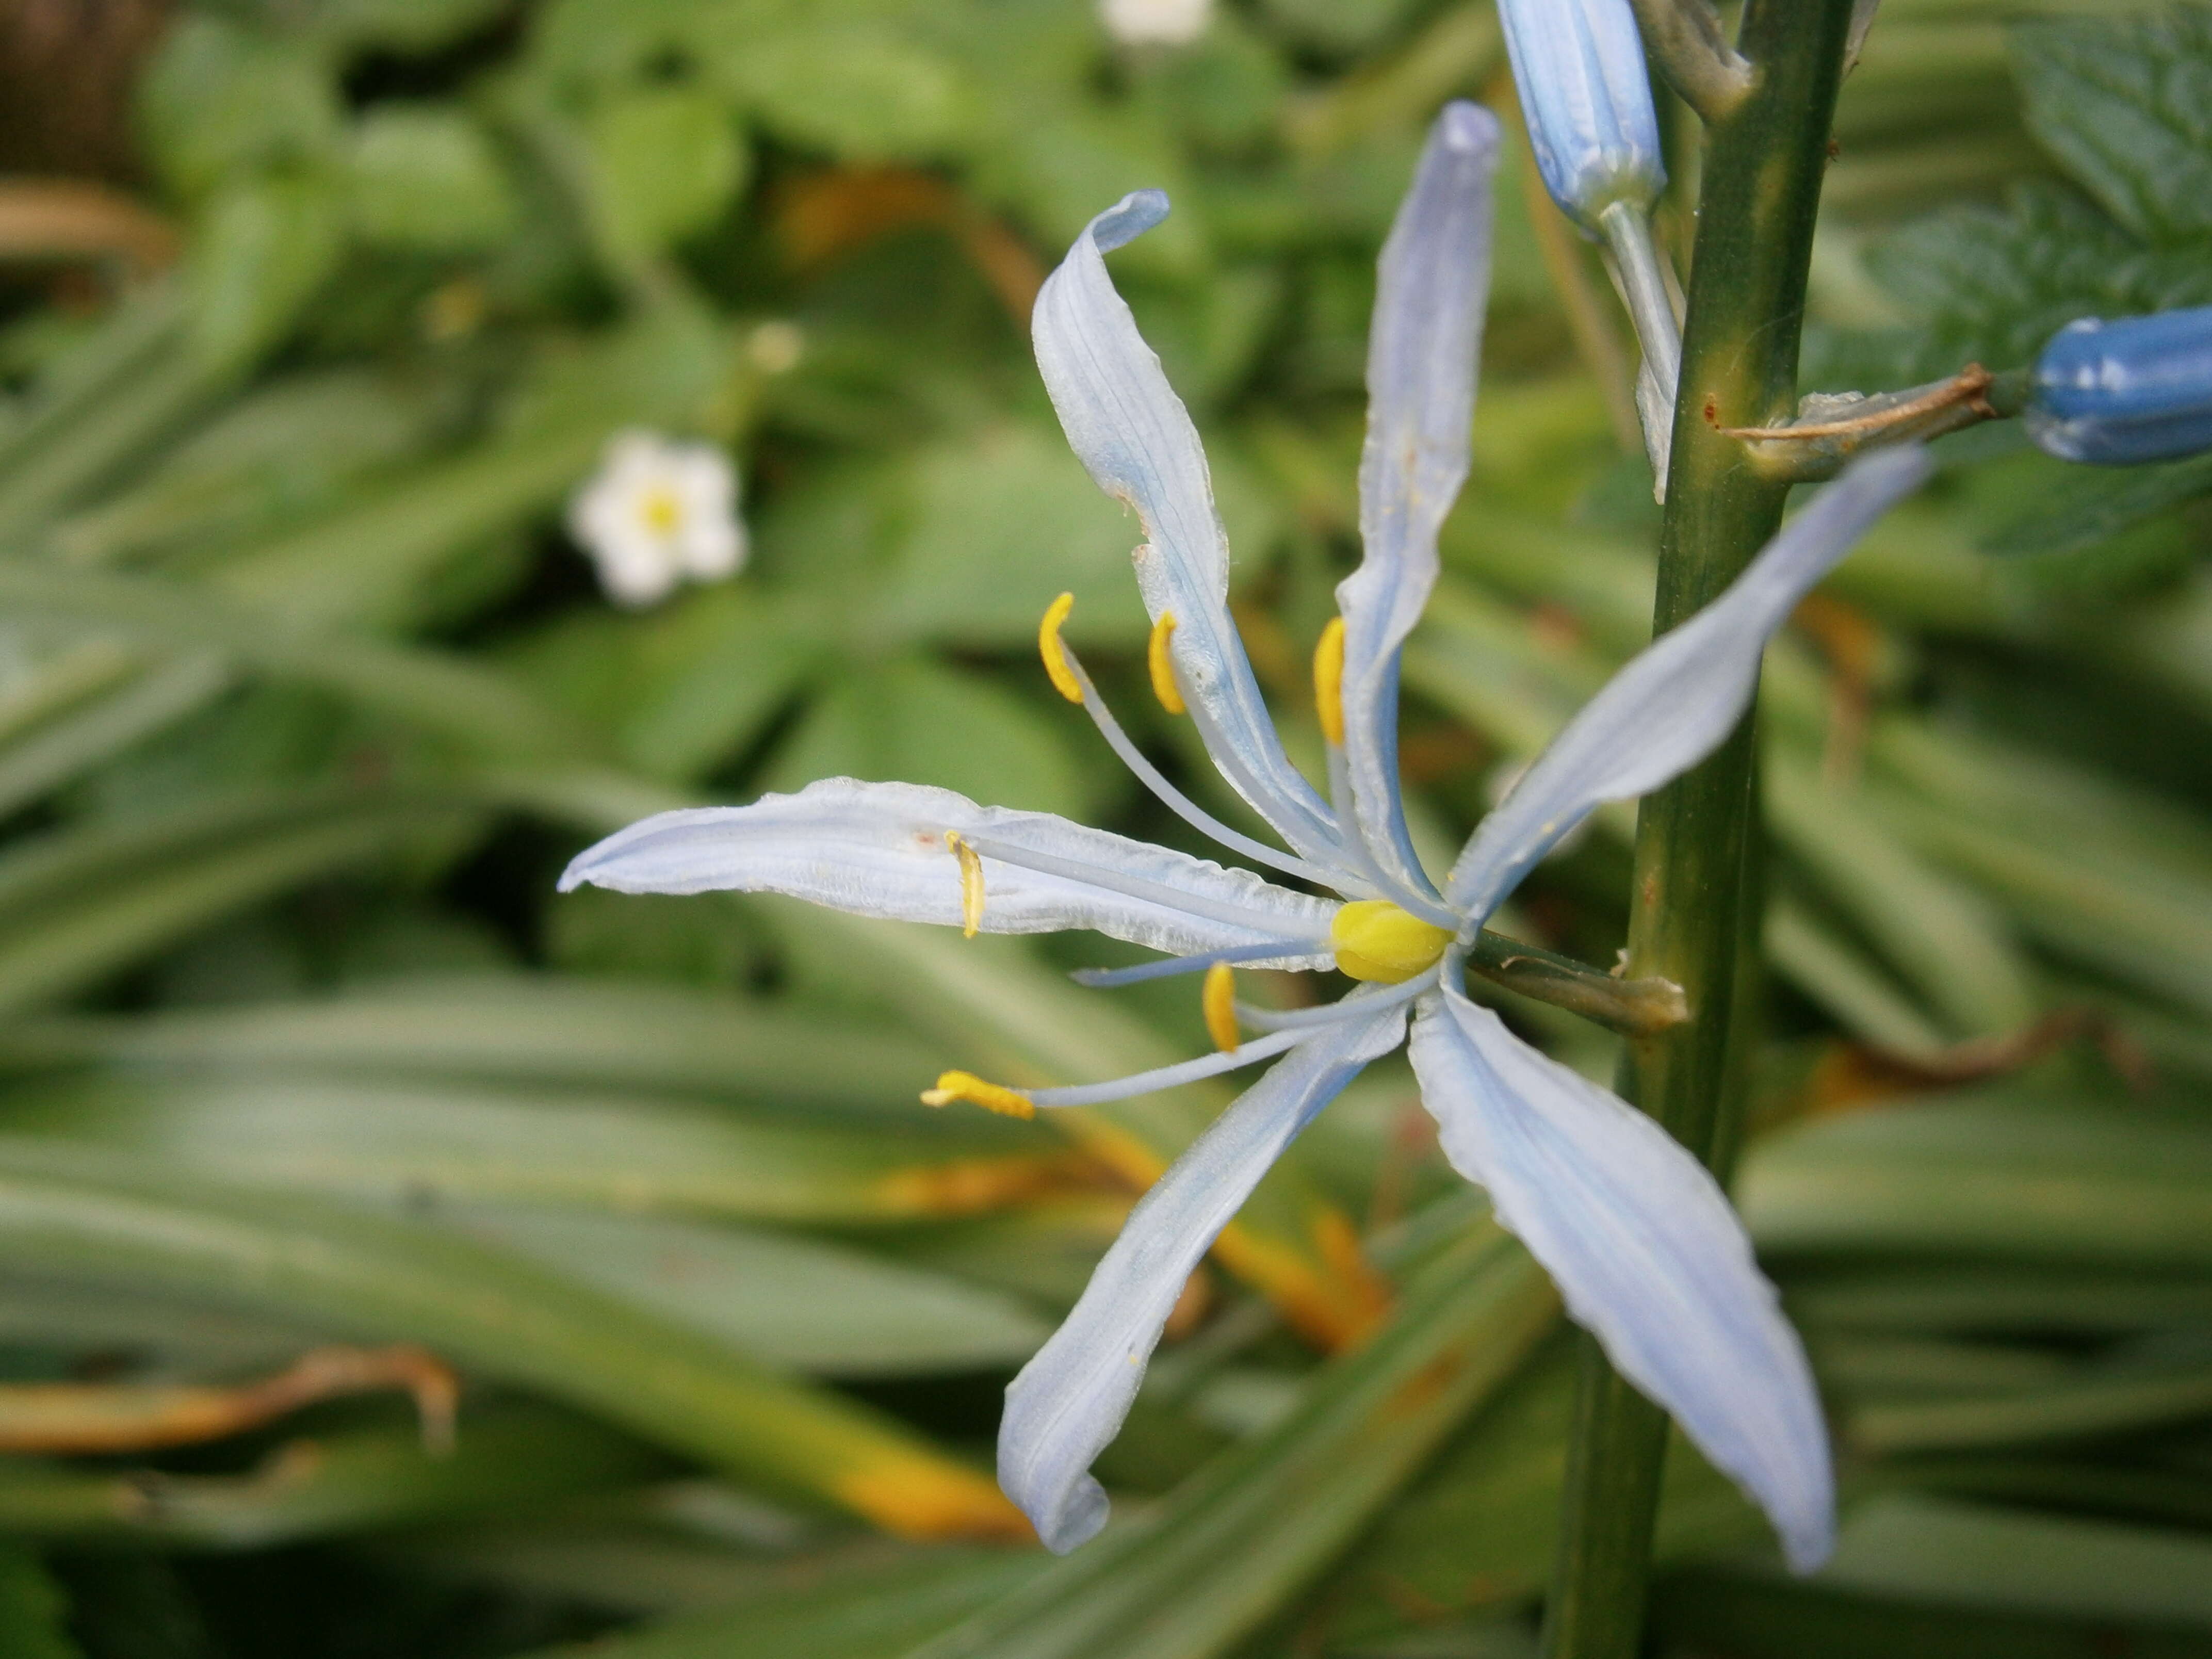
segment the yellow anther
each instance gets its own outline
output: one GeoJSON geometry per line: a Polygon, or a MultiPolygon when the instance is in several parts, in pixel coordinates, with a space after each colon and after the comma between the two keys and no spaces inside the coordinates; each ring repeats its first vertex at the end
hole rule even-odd
{"type": "Polygon", "coordinates": [[[973,939],[979,932],[984,912],[985,896],[984,875],[980,854],[957,832],[947,831],[944,839],[958,862],[961,886],[962,921],[963,936],[973,939]]]}
{"type": "Polygon", "coordinates": [[[1170,715],[1182,715],[1187,708],[1176,682],[1170,648],[1172,635],[1178,623],[1171,611],[1163,611],[1152,630],[1148,645],[1148,665],[1152,685],[1158,701],[1170,715]]]}
{"type": "Polygon", "coordinates": [[[1340,617],[1332,619],[1323,631],[1314,655],[1313,673],[1318,715],[1326,739],[1331,745],[1341,746],[1346,738],[1341,698],[1344,658],[1345,623],[1340,617]]]}
{"type": "Polygon", "coordinates": [[[1043,616],[1039,632],[1039,650],[1051,683],[1066,700],[1079,705],[1084,700],[1082,688],[1073,670],[1060,636],[1061,628],[1073,608],[1075,598],[1072,592],[1062,592],[1051,604],[1043,616]]]}
{"type": "Polygon", "coordinates": [[[986,1081],[965,1071],[951,1070],[941,1073],[934,1087],[921,1093],[921,1098],[925,1104],[939,1108],[957,1101],[968,1101],[998,1114],[1020,1119],[1032,1119],[1036,1110],[1033,1102],[1018,1091],[986,1081]]]}
{"type": "Polygon", "coordinates": [[[1425,971],[1440,959],[1454,936],[1451,931],[1427,922],[1385,900],[1362,900],[1344,904],[1331,922],[1330,939],[1339,969],[1355,979],[1387,983],[1401,983],[1425,971]]]}
{"type": "Polygon", "coordinates": [[[1241,1035],[1235,1011],[1235,980],[1233,969],[1226,962],[1217,962],[1209,968],[1204,978],[1201,997],[1201,1008],[1206,1029],[1217,1048],[1225,1053],[1240,1047],[1241,1035]]]}

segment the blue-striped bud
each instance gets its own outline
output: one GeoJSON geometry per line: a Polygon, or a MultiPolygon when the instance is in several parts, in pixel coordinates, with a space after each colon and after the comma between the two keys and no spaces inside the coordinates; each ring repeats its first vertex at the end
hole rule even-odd
{"type": "Polygon", "coordinates": [[[1657,123],[1640,38],[1627,0],[1499,0],[1498,12],[1536,161],[1547,189],[1564,211],[1593,234],[1603,209],[1623,201],[1640,210],[1650,206],[1665,181],[1657,123]]]}
{"type": "Polygon", "coordinates": [[[2128,465],[2169,459],[2212,448],[2212,306],[2112,322],[2084,318],[2069,325],[2051,338],[2036,363],[2025,421],[2039,447],[2059,459],[2100,465],[2128,465]]]}

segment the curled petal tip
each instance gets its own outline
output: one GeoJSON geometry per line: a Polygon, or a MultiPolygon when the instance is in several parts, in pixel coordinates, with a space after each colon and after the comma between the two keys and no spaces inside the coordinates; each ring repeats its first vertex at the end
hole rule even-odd
{"type": "Polygon", "coordinates": [[[1117,204],[1097,216],[1091,222],[1090,234],[1101,252],[1115,251],[1163,222],[1170,211],[1170,198],[1163,190],[1149,188],[1129,192],[1117,204]]]}

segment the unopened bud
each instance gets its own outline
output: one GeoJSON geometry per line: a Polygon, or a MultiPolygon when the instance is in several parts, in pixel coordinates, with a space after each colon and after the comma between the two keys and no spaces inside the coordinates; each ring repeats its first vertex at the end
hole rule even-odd
{"type": "Polygon", "coordinates": [[[2025,420],[2034,441],[2046,453],[2063,459],[2100,465],[2128,465],[2166,459],[2212,449],[2212,306],[2111,322],[2093,319],[2076,319],[2051,337],[2036,363],[2025,420]]]}
{"type": "Polygon", "coordinates": [[[1665,182],[1658,127],[1640,38],[1627,0],[1499,0],[1498,11],[1534,156],[1546,186],[1564,212],[1595,234],[1603,210],[1620,202],[1646,210],[1665,182]]]}

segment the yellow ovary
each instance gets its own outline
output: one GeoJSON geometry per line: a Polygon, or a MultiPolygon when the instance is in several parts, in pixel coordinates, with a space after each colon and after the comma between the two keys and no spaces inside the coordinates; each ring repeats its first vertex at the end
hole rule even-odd
{"type": "Polygon", "coordinates": [[[1171,611],[1163,612],[1152,629],[1148,645],[1148,667],[1152,688],[1160,704],[1171,715],[1182,715],[1187,710],[1177,684],[1170,650],[1171,637],[1178,623],[1171,611]]]}
{"type": "Polygon", "coordinates": [[[1340,748],[1346,737],[1341,700],[1345,625],[1341,617],[1332,619],[1324,629],[1315,652],[1313,671],[1317,713],[1327,742],[1340,748]]]}
{"type": "Polygon", "coordinates": [[[1332,920],[1330,937],[1339,969],[1357,980],[1398,984],[1422,974],[1439,960],[1455,936],[1449,930],[1426,922],[1386,900],[1363,900],[1346,903],[1332,920]]]}

